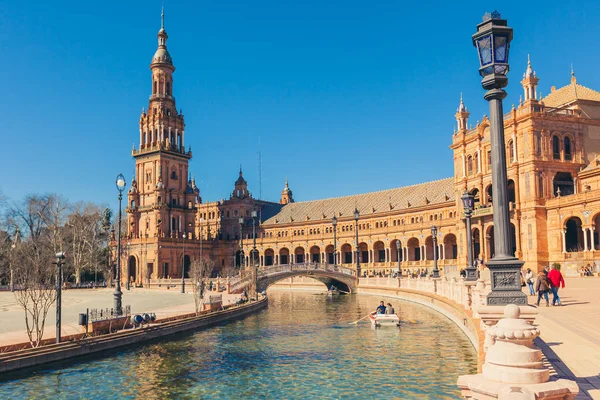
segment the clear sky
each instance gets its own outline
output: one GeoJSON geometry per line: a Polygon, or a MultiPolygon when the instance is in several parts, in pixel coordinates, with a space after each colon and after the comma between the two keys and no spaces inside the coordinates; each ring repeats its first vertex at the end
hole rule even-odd
{"type": "MultiPolygon", "coordinates": [[[[452,176],[451,138],[460,91],[470,112],[473,126],[489,109],[479,82],[477,55],[470,38],[485,11],[499,10],[514,29],[506,110],[518,103],[528,52],[543,94],[569,83],[571,62],[579,83],[600,91],[598,38],[600,34],[600,1],[441,2],[371,1],[165,1],[168,48],[176,66],[174,94],[187,122],[186,143],[192,147],[191,171],[195,174],[204,202],[229,197],[241,163],[252,194],[259,197],[258,150],[262,153],[262,198],[278,201],[287,175],[297,201],[333,197],[408,185],[452,176]]],[[[139,142],[138,120],[151,92],[149,64],[157,46],[156,34],[160,26],[161,0],[129,0],[120,2],[0,0],[0,73],[1,193],[15,201],[30,193],[57,192],[74,201],[85,200],[116,205],[115,176],[122,172],[130,182],[134,164],[130,149],[139,142]]]]}

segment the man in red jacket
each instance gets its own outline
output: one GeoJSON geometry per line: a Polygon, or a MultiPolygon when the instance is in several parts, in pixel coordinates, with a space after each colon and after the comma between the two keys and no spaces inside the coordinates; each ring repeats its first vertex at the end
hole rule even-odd
{"type": "Polygon", "coordinates": [[[548,279],[551,284],[551,290],[553,295],[552,304],[553,306],[557,304],[560,306],[562,305],[558,293],[559,287],[565,288],[565,284],[564,279],[560,271],[553,265],[550,270],[548,274],[548,279]]]}

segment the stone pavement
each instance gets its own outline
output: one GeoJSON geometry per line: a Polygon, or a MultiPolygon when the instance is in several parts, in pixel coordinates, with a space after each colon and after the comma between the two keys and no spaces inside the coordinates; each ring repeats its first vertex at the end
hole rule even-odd
{"type": "MultiPolygon", "coordinates": [[[[192,293],[183,294],[175,290],[153,290],[136,288],[129,291],[123,290],[123,305],[131,305],[131,313],[155,312],[158,318],[162,318],[175,315],[191,313],[195,311],[195,307],[192,293]]],[[[85,313],[87,308],[113,308],[113,289],[71,289],[62,292],[62,322],[61,327],[62,335],[68,335],[82,332],[82,327],[78,325],[78,313],[85,313]]],[[[28,341],[25,329],[24,311],[16,301],[13,292],[0,292],[0,345],[5,345],[26,342],[28,341]]],[[[48,314],[44,331],[44,338],[54,338],[56,330],[55,325],[56,308],[53,304],[48,314]]],[[[238,299],[239,295],[230,295],[222,292],[224,305],[234,302],[238,299]]],[[[218,292],[210,292],[212,296],[218,292]]]]}
{"type": "MultiPolygon", "coordinates": [[[[563,304],[562,307],[546,307],[543,298],[538,309],[539,313],[535,322],[539,327],[541,332],[541,339],[535,342],[541,348],[557,377],[576,380],[580,387],[581,391],[577,399],[600,399],[600,278],[596,277],[565,278],[566,287],[558,292],[563,304]]],[[[530,303],[534,305],[538,297],[529,297],[530,303]]],[[[553,297],[550,293],[550,304],[553,297]]]]}

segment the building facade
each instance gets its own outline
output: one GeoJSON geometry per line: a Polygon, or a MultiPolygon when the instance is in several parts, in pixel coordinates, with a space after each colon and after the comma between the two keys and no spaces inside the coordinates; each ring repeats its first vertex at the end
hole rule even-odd
{"type": "MultiPolygon", "coordinates": [[[[192,261],[201,258],[212,259],[215,264],[213,275],[231,275],[244,266],[304,263],[309,262],[340,264],[360,269],[361,275],[431,272],[435,250],[431,226],[437,227],[436,245],[438,264],[443,273],[455,272],[467,264],[467,233],[460,196],[467,191],[475,197],[471,234],[475,256],[484,262],[494,255],[494,243],[489,124],[486,115],[474,127],[469,124],[469,113],[461,97],[456,115],[457,127],[450,139],[454,157],[454,176],[437,181],[357,195],[296,203],[286,180],[279,203],[254,199],[240,170],[229,199],[203,203],[198,187],[187,169],[193,152],[185,147],[186,128],[183,113],[176,108],[173,81],[174,65],[166,46],[167,36],[164,20],[158,35],[158,48],[151,62],[151,93],[148,107],[140,116],[139,146],[131,151],[135,161],[135,174],[128,192],[127,231],[122,243],[122,278],[138,284],[150,284],[153,280],[181,278],[183,272],[187,275],[192,261]]],[[[560,263],[567,274],[576,274],[585,264],[594,267],[600,253],[597,224],[600,220],[600,93],[577,83],[573,72],[569,84],[559,89],[552,88],[550,94],[544,98],[538,92],[538,79],[529,61],[521,84],[525,92],[517,107],[513,106],[504,117],[513,250],[529,269],[537,270],[550,263],[560,263]]]]}

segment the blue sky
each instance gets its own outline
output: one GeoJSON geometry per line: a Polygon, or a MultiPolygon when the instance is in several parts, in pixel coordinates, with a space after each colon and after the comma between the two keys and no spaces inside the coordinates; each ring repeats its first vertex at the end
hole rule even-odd
{"type": "MultiPolygon", "coordinates": [[[[600,52],[596,51],[599,34],[600,6],[598,1],[459,2],[259,1],[165,1],[169,50],[176,66],[174,94],[187,122],[186,141],[195,154],[190,164],[205,202],[229,197],[241,163],[253,196],[259,197],[258,150],[262,152],[262,198],[278,201],[287,175],[297,201],[375,191],[452,176],[452,154],[449,148],[460,91],[471,114],[471,124],[488,113],[477,71],[477,58],[470,37],[484,12],[498,9],[514,29],[506,109],[518,102],[528,53],[540,80],[540,91],[544,94],[569,82],[571,62],[579,83],[600,91],[600,52]]],[[[160,26],[160,1],[89,2],[75,1],[0,1],[0,35],[2,91],[0,110],[2,146],[0,193],[16,201],[29,193],[57,192],[74,201],[83,200],[116,205],[115,177],[121,171],[130,181],[134,163],[130,155],[132,144],[139,145],[138,122],[142,107],[147,107],[150,88],[149,63],[157,45],[156,34],[160,26]]]]}

